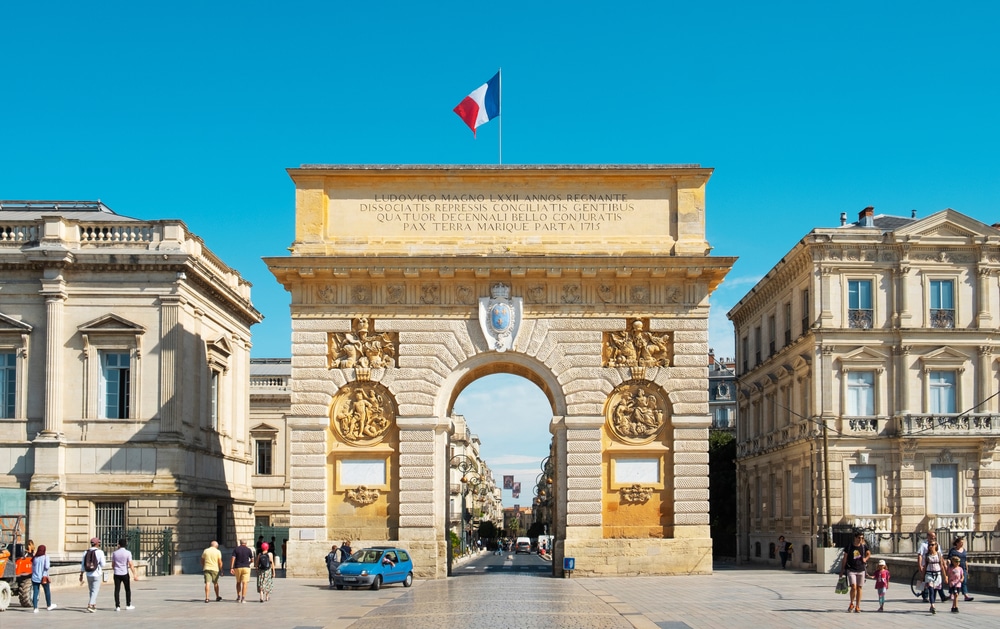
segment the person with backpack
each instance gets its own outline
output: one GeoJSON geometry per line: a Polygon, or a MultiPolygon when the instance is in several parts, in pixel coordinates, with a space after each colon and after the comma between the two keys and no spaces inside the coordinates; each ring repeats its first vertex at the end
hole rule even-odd
{"type": "Polygon", "coordinates": [[[862,594],[862,590],[866,577],[866,565],[871,553],[870,549],[864,540],[863,530],[855,529],[852,543],[848,543],[844,548],[840,576],[844,576],[846,571],[850,588],[850,603],[847,611],[861,613],[860,605],[862,594]]]}
{"type": "Polygon", "coordinates": [[[262,545],[262,552],[258,555],[256,564],[257,572],[257,589],[261,603],[268,601],[273,585],[274,555],[270,550],[270,546],[266,541],[262,545]]]}
{"type": "Polygon", "coordinates": [[[91,547],[85,552],[81,563],[80,582],[82,585],[85,574],[89,588],[89,603],[86,611],[92,613],[96,613],[96,602],[102,579],[102,569],[105,564],[105,556],[100,547],[100,539],[94,536],[90,541],[91,547]]]}

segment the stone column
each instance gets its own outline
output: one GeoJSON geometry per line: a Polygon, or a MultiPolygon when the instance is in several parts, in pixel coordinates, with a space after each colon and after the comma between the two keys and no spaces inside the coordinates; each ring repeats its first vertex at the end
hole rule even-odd
{"type": "MultiPolygon", "coordinates": [[[[183,371],[179,367],[183,362],[183,357],[179,355],[181,348],[180,310],[184,299],[178,295],[165,295],[160,297],[160,314],[162,336],[160,344],[160,435],[170,434],[172,438],[179,438],[181,431],[181,415],[183,407],[180,397],[183,389],[178,382],[183,371]]],[[[204,368],[199,365],[199,370],[204,368]]]]}
{"type": "Polygon", "coordinates": [[[898,323],[898,327],[907,327],[911,318],[908,305],[908,274],[911,267],[907,264],[900,264],[896,273],[896,290],[898,294],[898,306],[899,310],[898,323]]]}
{"type": "Polygon", "coordinates": [[[446,537],[448,513],[448,487],[449,469],[447,464],[449,440],[448,431],[450,423],[446,417],[396,417],[399,430],[399,539],[415,557],[415,563],[425,562],[418,571],[421,578],[443,578],[447,576],[447,554],[446,537]]]}
{"type": "Polygon", "coordinates": [[[902,416],[911,412],[910,405],[909,380],[909,358],[910,346],[896,346],[894,350],[896,354],[896,389],[897,393],[896,406],[896,414],[902,416]]]}
{"type": "MultiPolygon", "coordinates": [[[[992,270],[981,266],[978,270],[978,279],[976,295],[977,309],[978,310],[976,319],[978,328],[988,328],[993,327],[992,318],[989,307],[991,300],[990,290],[992,270]]],[[[956,320],[956,328],[959,324],[956,320]]]]}
{"type": "Polygon", "coordinates": [[[977,374],[977,400],[983,403],[974,411],[977,413],[991,413],[996,406],[993,395],[992,386],[993,379],[992,374],[992,359],[993,347],[988,345],[979,346],[978,353],[979,359],[976,372],[977,374]]]}
{"type": "Polygon", "coordinates": [[[45,404],[43,420],[43,429],[39,437],[43,439],[53,439],[61,436],[63,415],[62,398],[65,392],[64,385],[64,357],[63,353],[64,335],[63,325],[64,305],[68,296],[62,276],[58,274],[55,278],[43,280],[40,294],[45,297],[46,309],[46,353],[45,404]]]}

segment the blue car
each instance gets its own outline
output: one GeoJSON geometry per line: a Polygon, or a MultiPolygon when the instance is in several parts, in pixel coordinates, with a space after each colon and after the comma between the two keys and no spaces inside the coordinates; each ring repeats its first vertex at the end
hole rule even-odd
{"type": "Polygon", "coordinates": [[[337,590],[342,590],[346,587],[369,587],[373,590],[379,590],[382,584],[400,583],[409,588],[413,582],[413,565],[408,551],[399,548],[378,546],[359,550],[337,568],[334,575],[334,584],[337,590]]]}

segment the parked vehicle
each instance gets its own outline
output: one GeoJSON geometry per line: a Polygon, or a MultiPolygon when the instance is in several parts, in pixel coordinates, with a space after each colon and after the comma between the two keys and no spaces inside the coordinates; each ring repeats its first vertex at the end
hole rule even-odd
{"type": "Polygon", "coordinates": [[[2,515],[0,519],[0,611],[5,611],[8,607],[15,591],[22,607],[30,607],[32,595],[31,577],[32,569],[32,557],[24,557],[24,548],[21,537],[21,530],[25,519],[25,515],[2,515]]]}
{"type": "Polygon", "coordinates": [[[346,587],[369,587],[373,590],[379,590],[382,584],[400,583],[409,588],[413,582],[413,565],[409,554],[405,549],[383,546],[377,546],[358,550],[337,568],[334,575],[334,584],[337,590],[342,590],[346,587]]]}

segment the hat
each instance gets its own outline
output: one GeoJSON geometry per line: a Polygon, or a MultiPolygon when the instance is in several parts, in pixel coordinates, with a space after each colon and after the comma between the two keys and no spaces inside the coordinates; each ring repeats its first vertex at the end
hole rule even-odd
{"type": "Polygon", "coordinates": [[[100,543],[100,539],[97,537],[93,537],[90,541],[91,545],[99,545],[100,543]]]}
{"type": "Polygon", "coordinates": [[[879,566],[884,566],[886,565],[886,561],[884,560],[879,560],[878,563],[879,566]]]}

